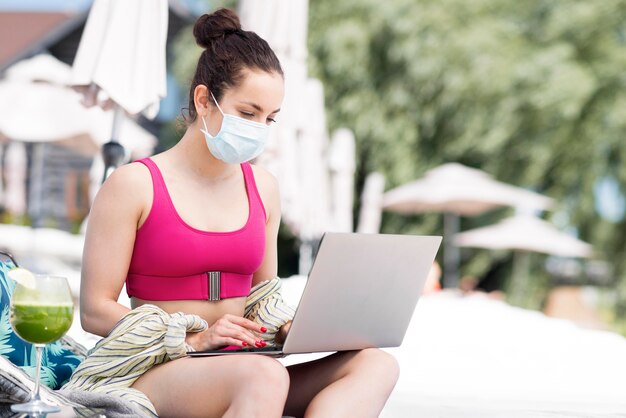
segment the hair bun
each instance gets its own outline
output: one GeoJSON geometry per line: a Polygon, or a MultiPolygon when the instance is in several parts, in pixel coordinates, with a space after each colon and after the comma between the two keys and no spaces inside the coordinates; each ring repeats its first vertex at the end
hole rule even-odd
{"type": "Polygon", "coordinates": [[[193,30],[193,34],[198,45],[204,48],[208,48],[215,40],[219,39],[228,34],[241,30],[241,24],[239,18],[235,12],[230,9],[222,8],[210,14],[205,14],[199,17],[194,26],[193,30]]]}

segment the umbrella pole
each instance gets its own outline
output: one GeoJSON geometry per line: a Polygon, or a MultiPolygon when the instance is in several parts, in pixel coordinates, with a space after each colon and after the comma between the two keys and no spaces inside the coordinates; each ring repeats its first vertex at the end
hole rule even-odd
{"type": "Polygon", "coordinates": [[[4,166],[3,162],[4,158],[4,145],[0,144],[0,207],[3,211],[5,208],[5,193],[3,185],[4,183],[4,166]]]}
{"type": "Polygon", "coordinates": [[[123,116],[123,108],[116,103],[114,112],[113,123],[111,133],[111,138],[109,142],[103,145],[102,150],[103,158],[105,165],[102,181],[102,184],[112,172],[116,168],[121,164],[125,156],[125,151],[122,145],[118,143],[120,129],[123,116]]]}
{"type": "Polygon", "coordinates": [[[521,305],[524,301],[526,294],[526,290],[528,287],[530,279],[529,275],[530,269],[530,253],[526,251],[515,251],[513,258],[513,264],[512,281],[509,287],[510,296],[509,297],[510,302],[515,305],[521,305]]]}
{"type": "Polygon", "coordinates": [[[302,239],[299,250],[299,259],[298,274],[300,275],[307,276],[312,268],[313,260],[313,247],[311,239],[302,239]]]}
{"type": "Polygon", "coordinates": [[[29,192],[30,196],[29,201],[29,207],[28,211],[32,217],[32,227],[39,227],[43,226],[43,193],[45,157],[45,144],[41,143],[35,143],[33,147],[32,162],[30,181],[30,188],[29,192]]]}
{"type": "Polygon", "coordinates": [[[111,134],[111,142],[118,142],[119,138],[119,134],[123,113],[122,109],[120,105],[116,104],[115,107],[112,127],[111,134]]]}
{"type": "Polygon", "coordinates": [[[459,276],[458,274],[460,259],[460,251],[453,241],[455,235],[459,232],[460,226],[460,220],[459,215],[449,212],[444,212],[444,219],[444,279],[443,288],[457,288],[459,276]]]}

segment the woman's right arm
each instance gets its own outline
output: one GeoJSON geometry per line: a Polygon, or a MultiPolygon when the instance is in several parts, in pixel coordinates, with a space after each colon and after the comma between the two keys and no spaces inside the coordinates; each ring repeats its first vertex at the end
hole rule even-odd
{"type": "Polygon", "coordinates": [[[80,296],[80,315],[82,328],[89,332],[102,336],[107,336],[117,322],[130,310],[117,302],[120,293],[126,278],[133,250],[136,232],[143,213],[152,200],[152,189],[148,170],[140,162],[123,166],[115,170],[99,190],[90,212],[83,255],[80,296]]]}

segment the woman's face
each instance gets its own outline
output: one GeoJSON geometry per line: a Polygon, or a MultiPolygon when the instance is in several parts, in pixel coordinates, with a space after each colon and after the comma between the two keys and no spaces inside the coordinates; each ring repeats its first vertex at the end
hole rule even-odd
{"type": "MultiPolygon", "coordinates": [[[[265,123],[269,125],[276,121],[284,96],[284,81],[281,75],[274,72],[270,73],[263,71],[244,70],[244,78],[239,86],[225,90],[219,104],[224,113],[236,116],[259,123],[265,123]]],[[[205,106],[203,113],[198,112],[200,116],[204,115],[209,133],[214,136],[218,133],[221,127],[223,116],[215,105],[212,106],[213,100],[209,91],[205,86],[199,86],[195,89],[203,88],[199,95],[206,94],[206,99],[201,101],[205,106]]],[[[201,120],[199,126],[203,126],[201,120]]]]}

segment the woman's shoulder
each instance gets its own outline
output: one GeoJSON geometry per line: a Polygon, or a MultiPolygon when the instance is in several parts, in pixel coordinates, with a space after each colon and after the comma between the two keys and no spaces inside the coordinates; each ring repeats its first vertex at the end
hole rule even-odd
{"type": "Polygon", "coordinates": [[[265,168],[260,166],[251,164],[251,166],[254,176],[258,192],[266,208],[274,208],[280,212],[280,204],[279,183],[275,176],[265,168]]]}
{"type": "Polygon", "coordinates": [[[268,170],[261,166],[250,164],[252,169],[255,181],[258,189],[260,193],[266,192],[267,193],[278,194],[278,182],[275,176],[268,170]]]}
{"type": "Polygon", "coordinates": [[[103,187],[108,186],[119,188],[129,191],[133,190],[142,189],[148,184],[151,183],[151,175],[147,166],[137,161],[126,164],[119,167],[112,172],[103,185],[103,187]]]}
{"type": "Polygon", "coordinates": [[[102,225],[106,228],[127,226],[131,228],[136,228],[152,199],[152,188],[150,184],[150,172],[142,163],[129,163],[115,169],[102,185],[98,191],[91,209],[90,220],[90,225],[102,225]]]}
{"type": "Polygon", "coordinates": [[[115,169],[102,185],[98,193],[97,200],[106,200],[113,199],[126,204],[140,204],[152,198],[151,174],[147,167],[143,164],[138,162],[133,162],[121,166],[115,169]]]}

